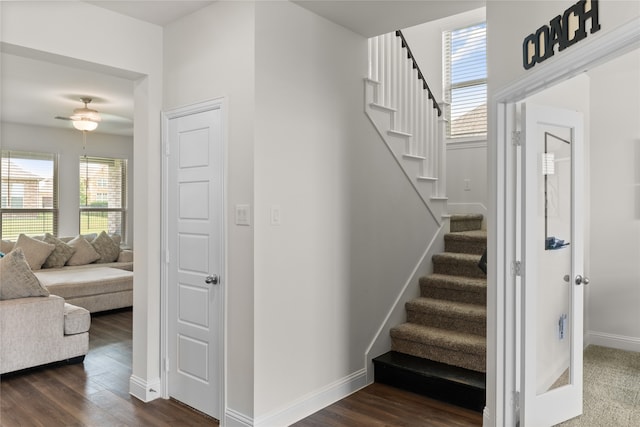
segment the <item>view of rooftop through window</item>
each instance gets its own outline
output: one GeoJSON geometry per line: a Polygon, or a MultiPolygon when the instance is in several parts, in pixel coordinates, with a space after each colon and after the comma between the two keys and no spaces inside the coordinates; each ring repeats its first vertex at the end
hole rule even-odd
{"type": "Polygon", "coordinates": [[[55,233],[57,228],[57,193],[56,170],[56,155],[45,153],[33,153],[13,151],[2,151],[2,160],[0,164],[0,217],[2,225],[1,235],[5,239],[14,239],[21,233],[35,235],[47,232],[55,233]]]}
{"type": "Polygon", "coordinates": [[[450,105],[447,112],[448,124],[448,134],[449,138],[486,135],[487,128],[486,121],[487,112],[486,103],[486,81],[487,77],[486,54],[486,22],[444,33],[445,79],[445,101],[450,105]]]}

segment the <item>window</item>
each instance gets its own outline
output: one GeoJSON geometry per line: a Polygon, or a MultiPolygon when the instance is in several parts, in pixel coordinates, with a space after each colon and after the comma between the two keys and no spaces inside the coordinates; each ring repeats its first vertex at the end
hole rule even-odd
{"type": "Polygon", "coordinates": [[[448,106],[445,111],[447,121],[447,137],[452,138],[486,136],[487,130],[487,102],[486,98],[487,86],[486,45],[486,23],[482,23],[456,30],[445,32],[443,45],[444,55],[444,90],[445,102],[448,106]]]}
{"type": "Polygon", "coordinates": [[[79,174],[80,178],[80,234],[99,233],[104,230],[111,234],[118,234],[124,237],[126,218],[127,161],[123,159],[103,158],[82,156],[80,160],[79,174]]]}
{"type": "Polygon", "coordinates": [[[15,240],[20,233],[31,235],[40,235],[48,232],[57,235],[58,221],[57,154],[28,152],[1,150],[0,173],[0,234],[2,239],[15,240]]]}

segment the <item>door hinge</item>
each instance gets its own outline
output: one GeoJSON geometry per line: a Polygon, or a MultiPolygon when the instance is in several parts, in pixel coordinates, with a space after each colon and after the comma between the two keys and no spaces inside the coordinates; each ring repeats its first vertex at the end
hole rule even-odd
{"type": "Polygon", "coordinates": [[[512,276],[521,276],[521,261],[517,260],[512,262],[511,269],[512,276]]]}
{"type": "Polygon", "coordinates": [[[513,131],[512,134],[512,144],[516,146],[521,146],[522,144],[521,135],[521,131],[513,131]]]}
{"type": "Polygon", "coordinates": [[[170,262],[170,254],[168,249],[166,250],[165,251],[165,258],[164,262],[167,264],[171,263],[170,262]]]}
{"type": "Polygon", "coordinates": [[[169,360],[170,359],[166,358],[164,360],[164,370],[166,373],[170,372],[170,367],[169,360]]]}

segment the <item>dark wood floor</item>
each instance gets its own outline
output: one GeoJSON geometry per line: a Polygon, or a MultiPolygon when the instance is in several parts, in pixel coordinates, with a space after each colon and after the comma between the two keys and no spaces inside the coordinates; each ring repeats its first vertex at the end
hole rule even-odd
{"type": "Polygon", "coordinates": [[[418,427],[469,427],[482,425],[482,414],[443,403],[412,393],[381,384],[375,383],[293,425],[292,427],[358,427],[363,426],[370,427],[395,426],[418,427]]]}
{"type": "MultiPolygon", "coordinates": [[[[217,422],[171,400],[158,399],[145,404],[129,395],[129,379],[131,372],[131,330],[132,314],[129,310],[93,316],[90,334],[90,351],[83,364],[52,366],[1,377],[0,383],[0,427],[29,427],[88,426],[92,427],[133,426],[216,426],[217,422]]],[[[459,408],[380,384],[374,384],[322,410],[295,424],[296,427],[405,426],[409,427],[430,426],[480,426],[482,422],[481,414],[459,408]]]]}
{"type": "Polygon", "coordinates": [[[214,426],[218,423],[172,400],[158,399],[146,404],[129,395],[129,378],[131,374],[132,336],[131,332],[132,314],[130,310],[93,315],[90,333],[90,350],[83,364],[53,366],[2,377],[0,381],[0,427],[20,426],[25,427],[89,426],[93,427],[132,426],[214,426]]]}

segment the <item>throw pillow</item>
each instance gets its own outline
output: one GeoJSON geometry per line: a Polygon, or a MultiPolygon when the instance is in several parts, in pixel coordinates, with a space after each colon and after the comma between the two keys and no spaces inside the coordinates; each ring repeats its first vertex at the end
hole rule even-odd
{"type": "Polygon", "coordinates": [[[1,240],[0,245],[0,251],[6,254],[7,253],[9,253],[14,248],[15,244],[16,243],[8,240],[1,240]]]}
{"type": "Polygon", "coordinates": [[[115,243],[113,239],[103,230],[91,243],[96,252],[100,254],[100,259],[97,260],[97,263],[108,263],[116,261],[119,255],[120,251],[119,245],[115,243]]]}
{"type": "Polygon", "coordinates": [[[117,234],[110,234],[111,239],[116,243],[116,245],[120,246],[122,239],[121,235],[117,234]]]}
{"type": "Polygon", "coordinates": [[[20,233],[14,249],[19,247],[23,249],[24,255],[32,270],[39,270],[48,257],[55,248],[55,245],[43,242],[20,233]]]}
{"type": "Polygon", "coordinates": [[[41,296],[49,296],[49,291],[41,285],[39,281],[31,269],[25,257],[23,250],[19,247],[9,253],[4,257],[0,259],[0,300],[41,296]]]}
{"type": "Polygon", "coordinates": [[[44,237],[43,241],[55,245],[54,249],[44,263],[42,268],[58,268],[63,267],[70,258],[75,253],[76,249],[49,233],[46,233],[44,237]]]}
{"type": "Polygon", "coordinates": [[[76,250],[74,254],[67,260],[66,265],[74,266],[81,265],[89,264],[96,261],[100,258],[100,254],[98,254],[90,243],[81,236],[79,235],[67,243],[67,244],[76,250]]]}

